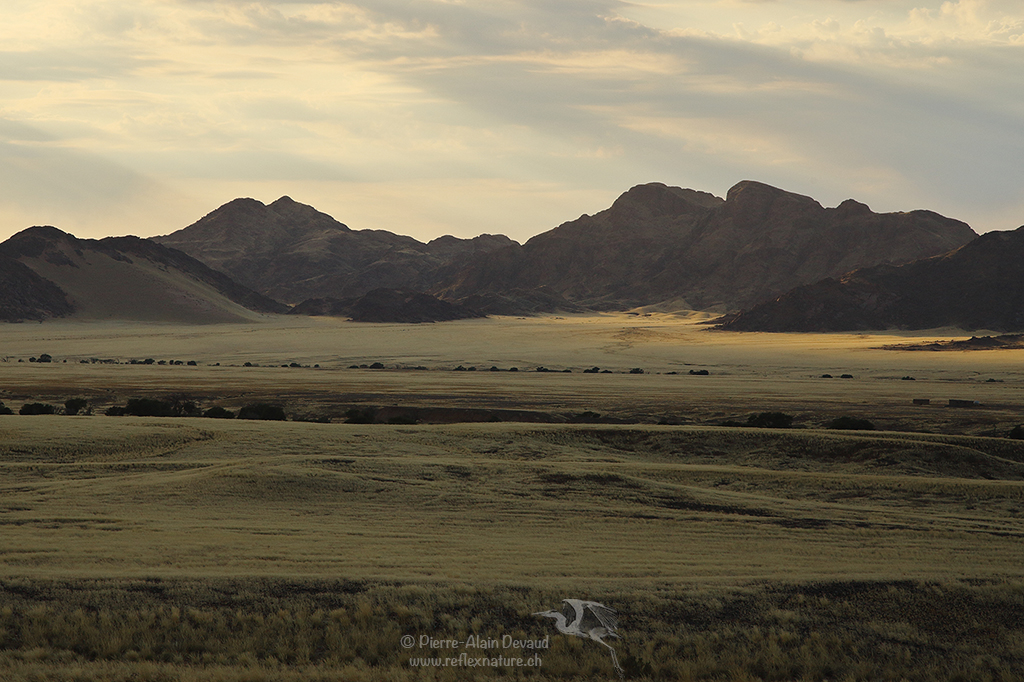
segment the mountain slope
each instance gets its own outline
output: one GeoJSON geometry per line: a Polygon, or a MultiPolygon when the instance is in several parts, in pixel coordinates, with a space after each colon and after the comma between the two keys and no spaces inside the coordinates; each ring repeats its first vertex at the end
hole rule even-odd
{"type": "Polygon", "coordinates": [[[309,298],[354,298],[379,288],[426,290],[433,284],[435,272],[458,258],[467,258],[516,243],[501,235],[482,235],[468,241],[445,235],[426,244],[412,238],[380,230],[352,230],[328,215],[285,196],[268,205],[252,199],[237,199],[219,208],[192,225],[166,236],[152,238],[156,242],[179,249],[247,286],[273,298],[295,304],[309,298]]]}
{"type": "Polygon", "coordinates": [[[432,292],[457,300],[471,295],[543,288],[578,304],[601,309],[619,309],[668,301],[694,309],[734,309],[748,306],[798,286],[868,265],[902,262],[942,253],[971,241],[977,235],[965,224],[928,211],[880,214],[851,199],[834,208],[825,208],[810,198],[747,180],[731,188],[725,200],[704,193],[655,183],[633,187],[605,211],[566,223],[523,244],[484,254],[460,270],[448,273],[432,292]]]}
{"type": "Polygon", "coordinates": [[[761,304],[723,323],[720,328],[739,331],[846,331],[894,328],[921,329],[950,326],[968,330],[1024,331],[1024,226],[1016,230],[986,233],[967,245],[943,255],[896,267],[881,266],[857,270],[839,279],[828,279],[792,290],[774,300],[761,304]]]}
{"type": "Polygon", "coordinates": [[[484,317],[480,313],[464,306],[439,299],[424,293],[407,290],[379,288],[359,297],[345,300],[330,298],[307,299],[292,309],[289,314],[317,316],[343,316],[361,322],[416,323],[435,322],[484,317]]]}
{"type": "Polygon", "coordinates": [[[187,322],[218,322],[254,319],[261,313],[285,313],[289,308],[246,288],[183,253],[137,237],[122,237],[84,241],[53,227],[33,227],[16,234],[0,245],[0,270],[15,273],[13,284],[0,276],[0,300],[13,300],[12,291],[23,302],[22,309],[13,311],[0,319],[35,319],[70,316],[81,319],[120,319],[187,322]]]}

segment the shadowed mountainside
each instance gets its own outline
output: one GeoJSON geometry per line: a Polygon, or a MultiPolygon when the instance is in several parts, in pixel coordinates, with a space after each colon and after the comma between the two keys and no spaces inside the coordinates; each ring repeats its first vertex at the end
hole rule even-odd
{"type": "Polygon", "coordinates": [[[921,329],[950,326],[968,330],[985,329],[1008,331],[1024,331],[1024,226],[1016,230],[986,233],[967,245],[943,255],[899,266],[880,266],[854,271],[839,279],[826,279],[810,285],[803,286],[724,321],[720,328],[736,331],[846,331],[894,328],[921,329]]]}
{"type": "Polygon", "coordinates": [[[236,321],[255,317],[255,313],[285,313],[287,307],[242,286],[184,253],[147,240],[129,236],[94,240],[79,239],[54,227],[31,227],[15,235],[0,245],[0,316],[2,320],[40,319],[73,315],[85,319],[116,319],[197,322],[236,321]]]}
{"type": "Polygon", "coordinates": [[[283,197],[268,205],[253,199],[237,199],[219,208],[190,226],[166,236],[152,238],[156,242],[179,249],[251,288],[275,299],[293,304],[312,298],[351,299],[379,288],[409,289],[424,291],[430,288],[439,269],[459,258],[471,259],[490,250],[516,244],[504,235],[483,235],[467,240],[445,235],[426,244],[413,238],[381,230],[353,230],[328,215],[288,197],[283,197]]]}
{"type": "Polygon", "coordinates": [[[292,309],[289,314],[317,316],[346,316],[354,321],[371,322],[416,323],[445,321],[483,317],[481,313],[461,305],[441,300],[427,294],[406,290],[379,288],[359,297],[343,300],[328,298],[306,300],[292,309]]]}
{"type": "Polygon", "coordinates": [[[604,211],[569,222],[535,237],[522,246],[512,246],[480,256],[442,283],[434,292],[451,299],[542,287],[577,304],[598,309],[621,309],[670,301],[680,308],[728,310],[748,306],[798,286],[868,265],[903,262],[944,253],[977,237],[967,224],[927,211],[875,214],[865,205],[849,199],[835,208],[825,208],[810,198],[747,180],[731,188],[725,201],[710,194],[654,183],[633,187],[604,211]]]}

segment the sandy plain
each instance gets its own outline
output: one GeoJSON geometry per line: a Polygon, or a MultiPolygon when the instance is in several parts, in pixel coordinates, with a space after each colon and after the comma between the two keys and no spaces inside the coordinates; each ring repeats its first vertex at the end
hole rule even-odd
{"type": "Polygon", "coordinates": [[[338,417],[340,406],[363,404],[536,409],[568,413],[587,410],[634,420],[708,423],[758,410],[783,409],[806,414],[871,413],[889,427],[903,428],[923,419],[940,429],[945,422],[963,430],[969,422],[998,428],[1019,420],[1024,398],[1024,350],[921,352],[882,350],[881,346],[908,341],[965,337],[962,331],[942,329],[913,334],[743,334],[712,331],[700,324],[707,316],[655,314],[647,316],[622,314],[474,320],[422,325],[361,324],[334,319],[269,316],[262,322],[192,326],[117,322],[57,322],[5,326],[0,342],[0,400],[58,399],[76,392],[103,405],[129,396],[188,393],[207,400],[220,399],[230,405],[265,398],[338,417]],[[86,359],[139,360],[195,360],[196,366],[81,364],[86,359]],[[979,401],[981,409],[970,412],[945,409],[949,399],[979,401]],[[384,363],[385,370],[349,370],[350,365],[384,363]],[[45,352],[57,361],[46,365],[26,362],[45,352]],[[596,366],[614,373],[584,376],[581,370],[596,366]],[[926,409],[910,405],[914,397],[932,400],[926,409]],[[519,373],[481,371],[492,367],[521,369],[519,373]],[[458,365],[477,368],[475,372],[451,372],[458,365]],[[689,370],[708,370],[709,376],[690,376],[689,370]],[[625,374],[632,368],[643,368],[645,375],[625,374]],[[292,362],[309,367],[281,368],[292,362]],[[555,371],[538,374],[540,365],[555,371]]]}

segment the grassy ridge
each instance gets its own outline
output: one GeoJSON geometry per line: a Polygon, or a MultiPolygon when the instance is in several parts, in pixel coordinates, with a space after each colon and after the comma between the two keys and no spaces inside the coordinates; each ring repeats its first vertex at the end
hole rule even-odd
{"type": "MultiPolygon", "coordinates": [[[[12,581],[0,583],[5,604],[0,611],[0,667],[5,679],[156,680],[281,680],[288,679],[423,680],[424,671],[409,664],[418,656],[493,656],[496,652],[473,649],[402,648],[399,638],[407,634],[465,641],[467,637],[537,639],[553,633],[550,622],[529,616],[530,612],[557,604],[562,594],[517,585],[478,589],[470,586],[274,580],[128,581],[12,581]]],[[[606,594],[602,598],[620,610],[624,638],[616,644],[630,679],[703,680],[1015,680],[1024,675],[1024,584],[980,585],[923,583],[909,581],[782,584],[696,590],[606,594]]],[[[596,643],[555,635],[539,669],[433,669],[438,679],[486,679],[508,677],[544,680],[611,678],[610,658],[596,643]]],[[[503,656],[529,656],[529,650],[499,649],[503,656]]]]}
{"type": "MultiPolygon", "coordinates": [[[[144,419],[7,417],[0,427],[0,680],[412,680],[613,678],[608,652],[595,643],[554,635],[539,668],[416,668],[410,658],[445,654],[444,650],[399,645],[402,635],[533,639],[555,632],[551,622],[529,616],[570,596],[595,599],[619,609],[624,638],[615,644],[632,679],[703,680],[1014,680],[1024,678],[1024,443],[999,439],[911,434],[670,427],[537,425],[375,426],[144,419]]],[[[462,650],[475,656],[532,654],[462,650]]]]}

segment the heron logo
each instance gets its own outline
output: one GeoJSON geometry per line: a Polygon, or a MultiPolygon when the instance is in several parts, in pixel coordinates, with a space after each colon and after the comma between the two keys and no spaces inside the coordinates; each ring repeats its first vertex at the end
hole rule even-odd
{"type": "Polygon", "coordinates": [[[556,627],[560,633],[593,640],[608,648],[611,654],[614,667],[620,678],[624,680],[624,671],[619,665],[615,649],[602,640],[606,637],[620,638],[617,631],[617,611],[598,602],[575,599],[564,599],[562,611],[548,611],[536,612],[531,615],[553,618],[556,622],[556,627]]]}

